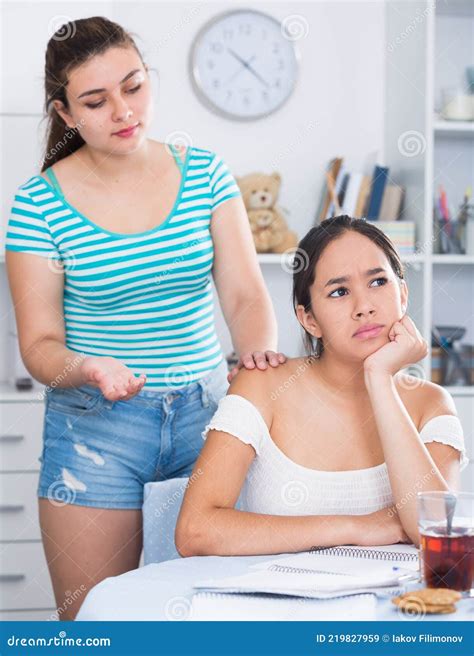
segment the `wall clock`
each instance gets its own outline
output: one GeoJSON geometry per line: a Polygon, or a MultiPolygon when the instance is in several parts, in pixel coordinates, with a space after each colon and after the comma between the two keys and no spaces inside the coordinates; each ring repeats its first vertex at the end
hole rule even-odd
{"type": "Polygon", "coordinates": [[[294,42],[282,23],[271,16],[257,10],[244,9],[225,12],[215,17],[203,26],[194,40],[190,54],[190,72],[194,88],[198,96],[207,107],[225,117],[236,120],[253,120],[267,116],[278,109],[287,101],[295,87],[297,77],[299,57],[294,42]]]}

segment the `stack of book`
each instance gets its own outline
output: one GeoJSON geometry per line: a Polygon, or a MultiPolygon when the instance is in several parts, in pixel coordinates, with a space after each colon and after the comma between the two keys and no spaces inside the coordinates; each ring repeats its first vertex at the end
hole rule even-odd
{"type": "Polygon", "coordinates": [[[384,231],[402,256],[415,253],[415,223],[401,219],[405,189],[401,186],[389,183],[389,168],[376,164],[371,175],[366,175],[360,172],[349,172],[344,165],[343,157],[337,157],[332,159],[326,171],[326,182],[319,212],[319,221],[343,214],[356,218],[362,218],[372,222],[378,222],[378,227],[384,231]]]}

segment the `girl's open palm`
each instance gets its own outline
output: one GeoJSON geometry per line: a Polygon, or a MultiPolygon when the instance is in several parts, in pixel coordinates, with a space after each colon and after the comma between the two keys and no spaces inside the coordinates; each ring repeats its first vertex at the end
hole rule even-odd
{"type": "Polygon", "coordinates": [[[107,356],[101,357],[91,356],[85,358],[81,365],[86,384],[90,384],[99,387],[104,397],[111,401],[124,400],[128,400],[137,394],[142,388],[146,381],[146,377],[144,373],[137,378],[129,368],[121,362],[115,358],[107,356]]]}

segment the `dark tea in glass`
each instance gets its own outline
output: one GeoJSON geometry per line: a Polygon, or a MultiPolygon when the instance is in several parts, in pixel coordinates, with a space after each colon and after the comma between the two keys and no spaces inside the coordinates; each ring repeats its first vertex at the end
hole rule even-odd
{"type": "Polygon", "coordinates": [[[448,588],[460,591],[467,591],[471,589],[474,576],[474,530],[453,527],[450,535],[446,535],[446,528],[433,526],[424,529],[421,535],[420,547],[422,551],[424,581],[427,587],[436,588],[448,588]]]}
{"type": "Polygon", "coordinates": [[[420,537],[420,556],[422,565],[421,570],[425,586],[432,588],[449,588],[471,594],[474,576],[474,494],[466,492],[442,491],[422,492],[417,494],[418,512],[418,525],[420,537]]]}

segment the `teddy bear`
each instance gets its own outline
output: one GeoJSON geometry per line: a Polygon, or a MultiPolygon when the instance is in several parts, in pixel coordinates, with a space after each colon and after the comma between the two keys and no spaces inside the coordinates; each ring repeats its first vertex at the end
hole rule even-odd
{"type": "Polygon", "coordinates": [[[281,177],[279,173],[275,172],[269,175],[261,173],[252,173],[237,179],[237,183],[240,189],[247,212],[253,236],[257,253],[282,253],[297,246],[298,241],[296,233],[290,231],[282,212],[276,204],[281,184],[281,177]]]}

